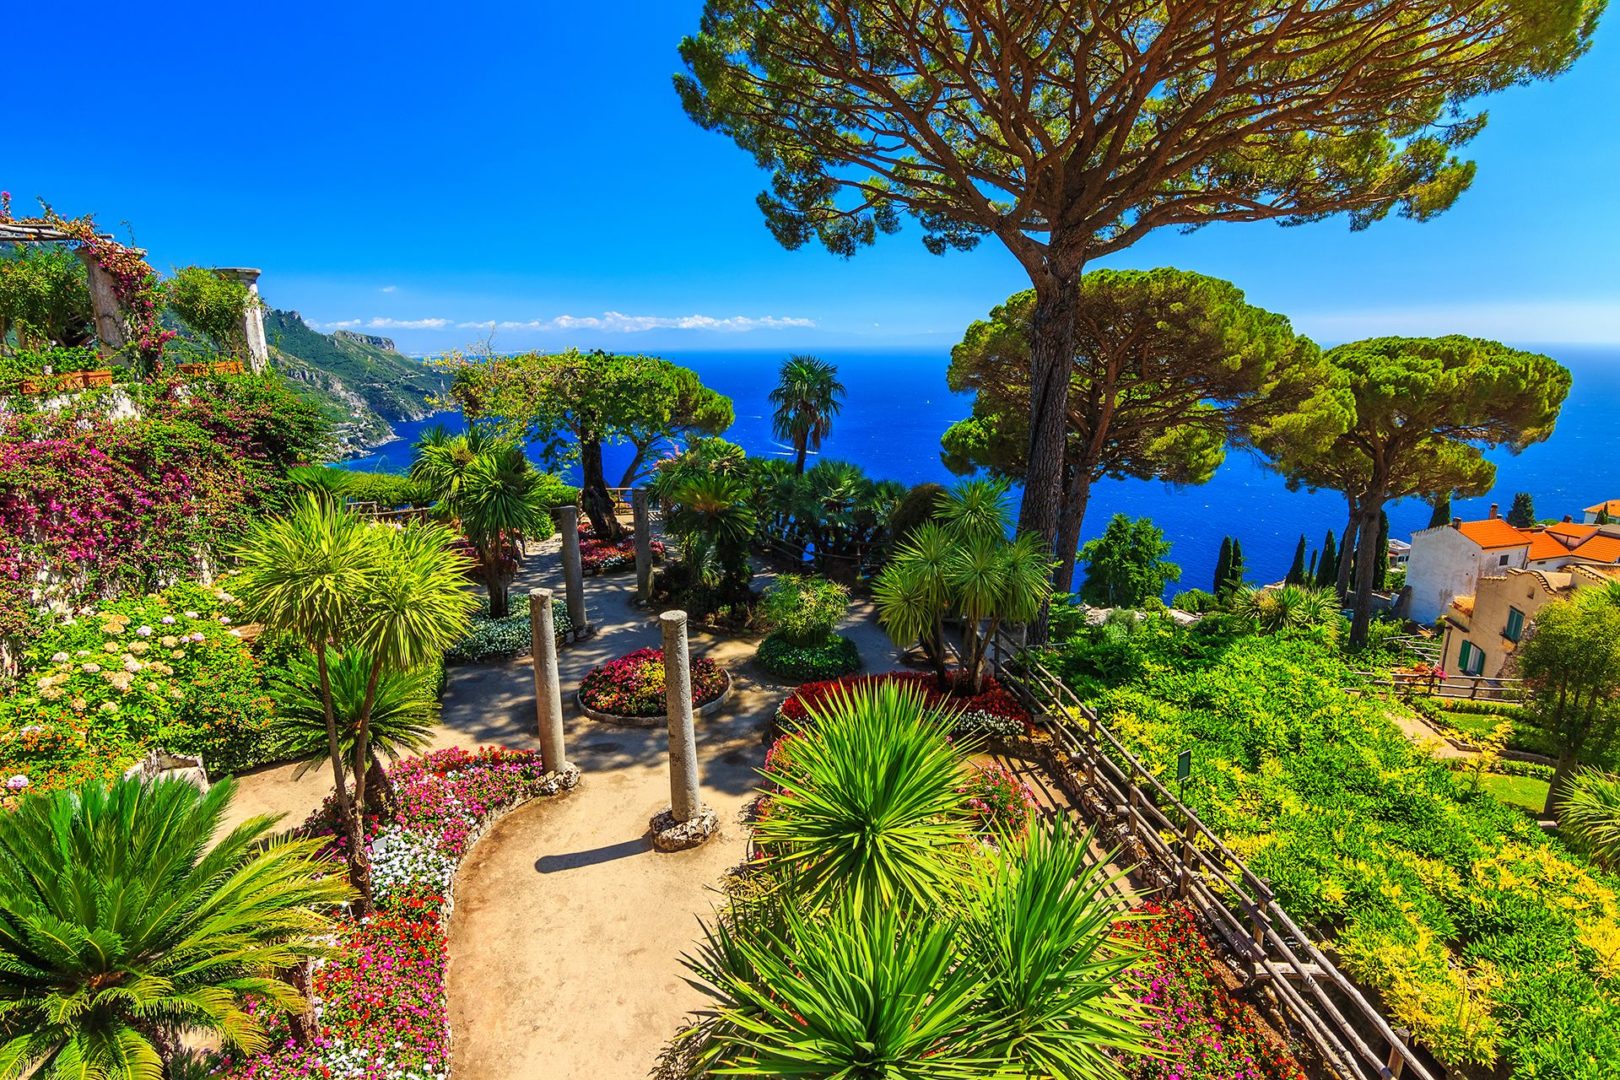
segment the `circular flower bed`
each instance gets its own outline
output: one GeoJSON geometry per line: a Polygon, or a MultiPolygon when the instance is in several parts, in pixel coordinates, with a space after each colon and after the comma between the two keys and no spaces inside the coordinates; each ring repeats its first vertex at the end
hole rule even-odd
{"type": "Polygon", "coordinates": [[[871,682],[892,681],[919,688],[930,707],[947,709],[956,712],[951,734],[961,736],[1014,737],[1030,733],[1033,724],[1028,711],[990,675],[985,676],[980,693],[974,695],[958,685],[942,692],[934,675],[921,672],[891,672],[804,683],[778,709],[775,719],[778,729],[796,730],[807,716],[809,707],[817,705],[839,686],[856,686],[871,682]]]}
{"type": "MultiPolygon", "coordinates": [[[[591,713],[606,718],[632,721],[658,718],[665,715],[666,705],[663,659],[661,649],[649,647],[641,649],[592,669],[582,681],[578,695],[580,704],[591,713]]],[[[690,663],[693,707],[699,710],[719,703],[730,690],[730,677],[714,660],[695,656],[690,663]]]]}
{"type": "MultiPolygon", "coordinates": [[[[596,539],[581,539],[582,568],[585,573],[595,575],[633,568],[635,564],[634,536],[628,536],[616,542],[596,539]]],[[[655,563],[662,558],[665,548],[661,541],[651,540],[651,551],[655,563]]]]}
{"type": "Polygon", "coordinates": [[[761,642],[756,655],[760,665],[775,676],[796,681],[833,679],[857,671],[862,663],[854,641],[840,635],[829,635],[824,641],[808,645],[795,644],[779,633],[772,633],[761,642]]]}

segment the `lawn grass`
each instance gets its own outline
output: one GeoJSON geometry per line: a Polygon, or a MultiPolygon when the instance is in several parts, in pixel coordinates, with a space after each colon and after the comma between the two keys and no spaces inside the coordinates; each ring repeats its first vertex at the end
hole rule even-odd
{"type": "Polygon", "coordinates": [[[1539,778],[1490,773],[1481,776],[1481,788],[1503,803],[1523,809],[1538,817],[1544,807],[1549,788],[1549,782],[1539,778]]]}

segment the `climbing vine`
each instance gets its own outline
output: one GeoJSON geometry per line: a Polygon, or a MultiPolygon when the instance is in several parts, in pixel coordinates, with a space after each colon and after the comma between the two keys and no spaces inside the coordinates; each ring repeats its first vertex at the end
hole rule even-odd
{"type": "Polygon", "coordinates": [[[125,313],[135,369],[141,374],[151,374],[161,367],[164,348],[176,335],[174,331],[163,328],[164,288],[155,270],[146,260],[144,249],[124,244],[98,233],[92,214],[69,219],[42,202],[42,215],[32,218],[15,218],[12,213],[10,192],[0,192],[0,223],[41,226],[57,230],[76,251],[84,252],[109,277],[115,294],[125,313]]]}

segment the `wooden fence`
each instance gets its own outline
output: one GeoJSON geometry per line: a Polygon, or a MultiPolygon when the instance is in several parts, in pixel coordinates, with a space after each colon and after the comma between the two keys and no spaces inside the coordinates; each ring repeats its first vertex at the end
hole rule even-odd
{"type": "Polygon", "coordinates": [[[1436,1075],[1410,1045],[1408,1033],[1393,1028],[1358,988],[1345,977],[1275,899],[1267,882],[1252,872],[1190,809],[1142,764],[1077,696],[1042,664],[1011,641],[998,641],[995,655],[1001,679],[1050,732],[1058,748],[1069,794],[1098,820],[1114,827],[1115,837],[1140,860],[1135,869],[1187,902],[1245,964],[1250,980],[1264,980],[1291,1022],[1318,1052],[1330,1074],[1346,1080],[1390,1080],[1402,1077],[1436,1080],[1436,1075]]]}
{"type": "Polygon", "coordinates": [[[1449,674],[1442,678],[1438,673],[1427,672],[1375,671],[1353,671],[1364,685],[1381,689],[1389,689],[1403,695],[1422,694],[1440,698],[1508,702],[1517,702],[1523,700],[1523,680],[1449,674]]]}

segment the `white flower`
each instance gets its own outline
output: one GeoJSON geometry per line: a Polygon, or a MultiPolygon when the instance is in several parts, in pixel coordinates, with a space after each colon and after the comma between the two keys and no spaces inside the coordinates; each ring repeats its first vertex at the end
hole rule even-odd
{"type": "Polygon", "coordinates": [[[30,781],[27,776],[20,774],[15,774],[6,780],[5,785],[9,790],[16,791],[22,790],[30,786],[30,781]]]}
{"type": "Polygon", "coordinates": [[[153,628],[148,625],[142,625],[136,631],[137,635],[143,637],[150,637],[154,632],[153,628]]]}
{"type": "Polygon", "coordinates": [[[173,625],[177,620],[171,615],[164,615],[160,621],[164,625],[173,625]]]}
{"type": "Polygon", "coordinates": [[[68,662],[70,658],[66,652],[56,652],[51,658],[52,664],[60,664],[68,662]]]}
{"type": "Polygon", "coordinates": [[[189,610],[184,613],[186,618],[191,619],[195,619],[199,618],[199,612],[189,610]]]}

